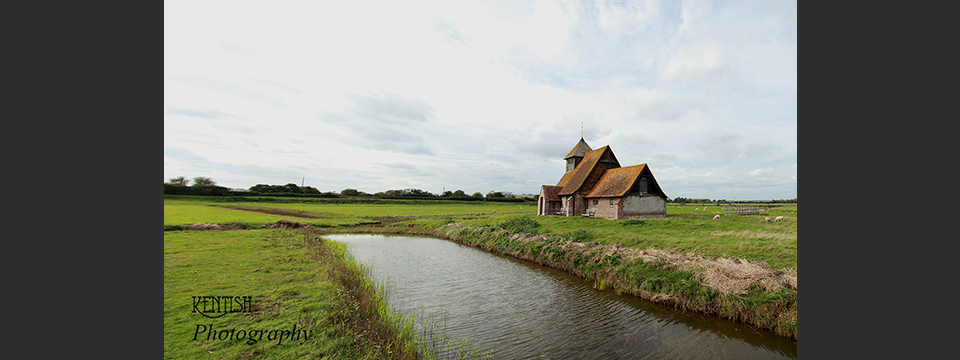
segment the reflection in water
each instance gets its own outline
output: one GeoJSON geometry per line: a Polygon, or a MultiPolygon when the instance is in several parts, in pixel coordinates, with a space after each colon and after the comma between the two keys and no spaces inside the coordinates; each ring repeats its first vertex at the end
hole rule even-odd
{"type": "Polygon", "coordinates": [[[432,316],[443,323],[444,331],[459,338],[470,337],[496,358],[601,359],[669,358],[698,359],[764,359],[797,358],[797,342],[735,322],[662,306],[631,296],[619,296],[612,292],[594,290],[589,282],[564,272],[442,240],[422,237],[367,235],[326,235],[331,239],[347,243],[356,260],[369,266],[377,281],[386,281],[389,285],[389,307],[411,316],[432,316]]]}

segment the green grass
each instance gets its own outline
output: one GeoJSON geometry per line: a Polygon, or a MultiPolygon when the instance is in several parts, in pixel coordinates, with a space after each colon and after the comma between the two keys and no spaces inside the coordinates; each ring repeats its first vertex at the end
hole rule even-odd
{"type": "Polygon", "coordinates": [[[164,232],[164,358],[242,358],[253,357],[267,359],[309,358],[368,359],[411,357],[411,351],[389,340],[378,340],[377,336],[391,333],[390,327],[377,312],[376,296],[371,293],[372,286],[364,280],[362,269],[344,257],[344,248],[332,242],[318,242],[315,237],[288,230],[235,230],[231,231],[188,231],[164,232]],[[252,296],[253,312],[229,313],[214,320],[193,312],[193,296],[252,296]],[[270,330],[302,329],[308,331],[300,340],[269,339],[269,332],[256,341],[207,339],[203,334],[210,326],[219,330],[270,330]]]}
{"type": "Polygon", "coordinates": [[[536,206],[490,202],[412,201],[405,203],[363,204],[223,202],[216,202],[207,197],[187,197],[165,196],[165,225],[184,225],[203,221],[224,224],[231,222],[272,222],[284,217],[230,209],[238,207],[296,212],[328,219],[285,218],[322,227],[347,227],[342,231],[351,231],[354,225],[378,222],[400,227],[412,224],[431,228],[451,222],[457,222],[472,226],[498,226],[504,223],[526,218],[537,219],[536,231],[542,235],[563,236],[576,241],[595,241],[605,244],[619,242],[629,247],[646,248],[677,249],[710,257],[732,256],[766,262],[774,269],[797,267],[797,205],[761,205],[763,215],[725,215],[722,206],[707,206],[705,211],[703,205],[667,206],[667,218],[628,220],[609,220],[598,218],[549,216],[536,217],[536,206]],[[766,217],[784,216],[784,223],[766,223],[762,220],[766,217]],[[168,213],[168,207],[190,205],[186,211],[168,213]],[[713,216],[719,212],[721,220],[713,220],[713,216]]]}
{"type": "Polygon", "coordinates": [[[493,214],[494,209],[498,214],[513,213],[536,214],[536,207],[511,203],[485,202],[470,202],[454,203],[450,201],[437,201],[437,204],[397,204],[393,203],[385,204],[317,204],[249,203],[229,204],[224,206],[236,206],[251,207],[263,209],[273,209],[289,211],[302,211],[306,214],[325,217],[337,217],[341,218],[352,217],[372,218],[393,217],[423,217],[453,215],[476,215],[493,214]]]}
{"type": "Polygon", "coordinates": [[[797,214],[786,215],[783,223],[764,223],[764,215],[721,215],[721,219],[713,220],[714,213],[695,212],[693,206],[688,210],[667,207],[667,218],[615,220],[581,217],[503,215],[473,218],[458,218],[454,217],[420,222],[425,227],[434,228],[442,223],[456,222],[475,227],[485,226],[498,227],[506,223],[521,221],[525,218],[534,219],[538,225],[535,230],[526,232],[540,235],[561,236],[572,241],[595,241],[604,244],[619,242],[626,246],[644,249],[651,247],[663,249],[677,249],[687,252],[692,252],[708,257],[732,256],[766,262],[774,269],[797,267],[797,214]]]}
{"type": "Polygon", "coordinates": [[[303,211],[307,214],[319,215],[325,217],[335,216],[364,217],[429,216],[477,214],[493,214],[494,209],[499,213],[513,213],[536,214],[536,204],[528,202],[522,203],[483,201],[421,200],[385,200],[375,203],[358,202],[354,203],[344,203],[351,199],[339,199],[335,202],[328,199],[308,199],[292,198],[290,202],[228,201],[225,197],[164,195],[164,205],[184,204],[217,206],[226,208],[233,207],[248,207],[252,208],[303,211]]]}
{"type": "Polygon", "coordinates": [[[187,225],[197,223],[210,223],[223,224],[232,222],[253,223],[261,223],[274,222],[284,218],[283,216],[270,215],[238,210],[228,209],[206,205],[176,204],[169,205],[164,204],[164,225],[187,225]]]}
{"type": "MultiPolygon", "coordinates": [[[[206,204],[201,203],[197,204],[181,203],[168,204],[164,203],[164,225],[166,229],[172,229],[198,223],[210,223],[224,225],[237,225],[245,227],[260,228],[266,223],[270,223],[284,219],[320,227],[353,226],[376,221],[368,220],[354,216],[335,216],[331,218],[319,219],[307,217],[299,217],[295,215],[276,215],[236,209],[237,205],[228,205],[212,203],[206,204]]],[[[239,207],[271,210],[271,208],[248,206],[239,206],[239,207]]],[[[304,211],[304,215],[311,215],[310,212],[304,211]]]]}

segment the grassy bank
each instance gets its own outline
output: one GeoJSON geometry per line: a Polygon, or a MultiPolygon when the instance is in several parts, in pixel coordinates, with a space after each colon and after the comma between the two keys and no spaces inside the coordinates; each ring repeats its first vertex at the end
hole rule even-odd
{"type": "MultiPolygon", "coordinates": [[[[563,270],[593,281],[595,288],[633,295],[658,303],[741,322],[797,340],[797,294],[795,280],[792,285],[758,282],[740,284],[745,287],[739,290],[725,291],[723,283],[718,289],[707,285],[704,274],[697,268],[689,269],[661,259],[626,256],[631,248],[615,242],[606,246],[598,240],[611,241],[596,235],[603,231],[587,230],[561,231],[559,235],[541,235],[556,232],[530,217],[513,217],[492,225],[468,226],[458,222],[428,221],[379,227],[364,227],[331,231],[424,235],[446,239],[470,246],[563,270]]],[[[786,270],[770,269],[773,274],[788,272],[796,278],[795,258],[792,267],[786,270]]],[[[665,252],[685,256],[682,251],[665,252]]],[[[771,258],[781,258],[783,254],[775,253],[771,258]]],[[[749,263],[747,259],[733,261],[749,263]]],[[[766,268],[766,263],[754,261],[766,268]]],[[[698,257],[706,261],[713,261],[709,258],[698,257]]],[[[543,221],[549,224],[557,219],[543,221]]],[[[634,247],[632,253],[640,249],[634,247]]]]}
{"type": "Polygon", "coordinates": [[[164,358],[264,358],[413,359],[416,353],[409,339],[410,331],[404,320],[391,315],[382,304],[376,286],[367,280],[363,267],[352,261],[341,245],[304,232],[278,229],[274,230],[191,231],[164,231],[164,358]],[[234,296],[241,300],[220,302],[218,308],[209,297],[206,303],[197,301],[211,296],[234,296]],[[227,309],[240,311],[223,313],[227,309]],[[219,317],[209,318],[200,313],[219,317]]]}

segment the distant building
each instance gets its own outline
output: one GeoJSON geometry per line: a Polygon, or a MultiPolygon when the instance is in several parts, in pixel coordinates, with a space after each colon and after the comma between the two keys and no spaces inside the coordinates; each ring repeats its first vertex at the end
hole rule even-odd
{"type": "Polygon", "coordinates": [[[556,185],[542,185],[538,200],[538,215],[585,216],[592,216],[610,219],[620,219],[662,217],[666,216],[666,197],[646,163],[622,168],[609,146],[604,146],[593,151],[582,138],[564,158],[567,170],[556,185]]]}

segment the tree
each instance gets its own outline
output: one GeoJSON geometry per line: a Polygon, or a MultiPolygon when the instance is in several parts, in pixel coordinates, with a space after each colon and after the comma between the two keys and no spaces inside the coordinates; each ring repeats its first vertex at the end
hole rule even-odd
{"type": "Polygon", "coordinates": [[[490,199],[497,198],[507,198],[507,193],[502,192],[498,191],[490,191],[486,196],[486,198],[490,199]]]}
{"type": "Polygon", "coordinates": [[[252,192],[263,193],[267,193],[271,192],[271,186],[266,184],[257,184],[257,185],[250,187],[248,190],[252,192]]]}
{"type": "Polygon", "coordinates": [[[291,193],[299,193],[301,192],[300,187],[293,183],[289,183],[285,185],[284,184],[282,192],[291,193]]]}
{"type": "Polygon", "coordinates": [[[191,180],[187,179],[183,176],[173,178],[169,179],[169,183],[167,184],[182,186],[188,186],[189,181],[191,180]]]}
{"type": "Polygon", "coordinates": [[[453,198],[454,197],[465,197],[467,196],[463,190],[457,190],[452,193],[453,198]]]}
{"type": "Polygon", "coordinates": [[[211,179],[211,178],[200,176],[193,178],[194,185],[192,185],[196,187],[199,186],[215,186],[216,182],[211,179]]]}

